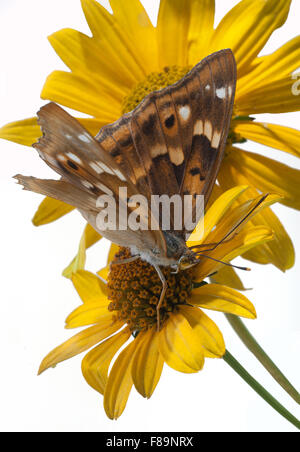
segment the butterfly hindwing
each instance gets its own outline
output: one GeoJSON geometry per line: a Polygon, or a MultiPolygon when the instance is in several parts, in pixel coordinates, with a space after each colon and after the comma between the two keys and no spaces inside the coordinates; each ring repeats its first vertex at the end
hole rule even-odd
{"type": "Polygon", "coordinates": [[[123,116],[120,120],[110,125],[104,126],[100,131],[95,138],[100,143],[102,148],[109,152],[114,161],[122,170],[126,176],[135,186],[138,192],[146,196],[149,201],[151,195],[145,168],[136,149],[130,128],[131,114],[128,114],[123,116]]]}

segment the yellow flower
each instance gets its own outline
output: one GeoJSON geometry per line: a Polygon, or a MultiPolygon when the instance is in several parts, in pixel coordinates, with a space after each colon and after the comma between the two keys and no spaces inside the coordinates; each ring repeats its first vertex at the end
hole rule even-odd
{"type": "MultiPolygon", "coordinates": [[[[214,28],[214,0],[161,0],[157,25],[153,26],[139,0],[110,0],[112,15],[95,0],[82,0],[83,11],[92,33],[92,38],[71,28],[59,31],[48,37],[51,44],[71,72],[54,71],[48,78],[42,91],[42,97],[92,116],[79,120],[94,136],[104,124],[115,121],[126,111],[133,108],[148,92],[172,83],[209,53],[225,48],[232,48],[237,61],[238,75],[236,99],[226,155],[219,176],[219,190],[223,192],[234,185],[245,184],[250,185],[253,197],[264,191],[276,192],[284,195],[281,201],[285,206],[300,209],[300,198],[299,171],[272,159],[240,149],[237,144],[247,139],[299,156],[300,132],[287,127],[255,121],[249,116],[264,113],[280,113],[300,110],[300,97],[293,94],[294,80],[291,75],[300,65],[300,36],[296,37],[268,56],[258,57],[273,32],[285,23],[292,0],[243,0],[227,13],[218,26],[214,28]]],[[[271,209],[265,209],[251,225],[269,225],[275,232],[274,240],[246,253],[244,257],[261,264],[272,263],[283,271],[294,265],[294,251],[292,243],[282,224],[271,209]]],[[[41,132],[34,118],[9,124],[0,130],[0,137],[30,146],[37,139],[41,132]]],[[[48,198],[42,202],[33,220],[36,225],[45,224],[58,218],[72,210],[70,206],[48,198]]],[[[84,237],[89,246],[101,237],[90,230],[85,232],[84,237]]],[[[65,273],[70,276],[77,267],[75,260],[65,273]]],[[[229,273],[232,281],[235,277],[233,272],[224,270],[221,274],[229,273]]],[[[81,242],[81,249],[86,247],[81,242]]]]}
{"type": "MultiPolygon", "coordinates": [[[[116,419],[123,413],[133,384],[142,396],[147,398],[151,397],[160,378],[164,363],[181,372],[192,373],[200,371],[203,367],[205,358],[221,358],[225,352],[225,346],[222,334],[215,323],[201,309],[212,310],[229,313],[252,319],[256,317],[255,308],[246,297],[233,289],[219,284],[207,284],[203,280],[224,265],[212,259],[222,260],[228,262],[238,255],[273,238],[273,233],[269,228],[258,226],[250,229],[238,230],[213,251],[205,253],[211,258],[202,258],[195,268],[172,274],[168,268],[164,268],[164,274],[168,282],[168,290],[160,313],[161,321],[161,330],[157,332],[156,306],[158,302],[161,290],[160,280],[152,266],[140,260],[130,263],[110,264],[116,252],[118,259],[128,258],[129,250],[112,245],[107,267],[103,269],[96,275],[85,270],[80,270],[73,274],[72,281],[82,300],[83,304],[73,311],[66,320],[66,328],[88,327],[52,351],[42,362],[39,373],[59,363],[95,346],[82,360],[82,371],[86,380],[95,390],[104,395],[104,407],[109,418],[116,419]],[[109,367],[116,354],[118,354],[110,371],[109,367]],[[127,346],[120,353],[120,348],[128,342],[127,346]]],[[[205,217],[203,238],[197,243],[208,244],[220,241],[247,213],[251,212],[258,202],[263,200],[253,215],[281,198],[276,195],[269,195],[264,201],[262,196],[233,207],[234,202],[244,193],[247,187],[241,186],[229,190],[220,196],[208,211],[205,217]]]]}

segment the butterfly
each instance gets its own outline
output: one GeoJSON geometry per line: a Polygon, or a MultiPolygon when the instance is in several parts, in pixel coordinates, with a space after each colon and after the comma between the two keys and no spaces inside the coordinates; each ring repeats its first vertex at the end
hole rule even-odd
{"type": "MultiPolygon", "coordinates": [[[[126,205],[131,196],[142,195],[149,201],[153,195],[177,195],[183,200],[184,196],[190,196],[191,201],[189,214],[197,222],[201,213],[197,211],[196,196],[202,194],[206,205],[215,182],[224,153],[232,114],[236,84],[236,62],[231,49],[225,49],[206,57],[178,82],[161,90],[151,93],[131,112],[122,116],[118,121],[106,126],[94,137],[75,119],[55,103],[46,104],[38,113],[38,120],[44,136],[33,146],[45,162],[61,176],[61,180],[45,180],[17,175],[17,181],[27,189],[60,200],[77,208],[88,222],[100,233],[114,243],[131,249],[132,259],[141,258],[154,266],[162,282],[162,291],[157,307],[158,329],[159,325],[159,311],[167,289],[167,282],[160,267],[169,266],[177,271],[200,262],[193,251],[186,246],[186,239],[190,233],[184,226],[179,231],[174,228],[174,212],[170,213],[170,225],[167,231],[160,226],[159,212],[156,216],[157,226],[132,231],[129,227],[109,230],[98,229],[97,218],[102,208],[96,200],[103,196],[113,197],[118,208],[126,205]],[[120,187],[126,188],[126,196],[120,196],[120,187]]],[[[153,216],[150,207],[143,206],[140,211],[141,218],[149,227],[149,218],[153,216]]],[[[116,215],[120,216],[121,209],[116,209],[116,215]]]]}

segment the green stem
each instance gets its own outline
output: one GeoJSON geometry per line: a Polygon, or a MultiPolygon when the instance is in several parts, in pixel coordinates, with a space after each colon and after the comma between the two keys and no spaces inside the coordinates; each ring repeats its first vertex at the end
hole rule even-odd
{"type": "Polygon", "coordinates": [[[248,373],[230,353],[227,349],[223,357],[224,361],[258,394],[273,408],[282,416],[292,424],[300,431],[300,421],[297,419],[288,411],[267,391],[248,373]]]}
{"type": "Polygon", "coordinates": [[[226,314],[226,317],[232,327],[242,341],[246,346],[260,362],[265,368],[285,391],[300,405],[300,395],[298,392],[287,379],[280,370],[264,351],[251,334],[239,317],[230,314],[226,314]]]}

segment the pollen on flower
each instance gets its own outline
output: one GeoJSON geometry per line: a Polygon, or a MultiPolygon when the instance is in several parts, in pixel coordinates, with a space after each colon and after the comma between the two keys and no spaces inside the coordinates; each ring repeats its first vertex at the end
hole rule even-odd
{"type": "Polygon", "coordinates": [[[141,82],[137,85],[135,87],[128,96],[124,98],[122,105],[122,114],[127,113],[131,111],[138,106],[145,97],[152,92],[158,90],[162,89],[177,82],[187,74],[191,68],[191,66],[181,67],[174,65],[175,66],[165,67],[162,72],[154,72],[149,74],[145,80],[141,82]]]}
{"type": "MultiPolygon", "coordinates": [[[[160,281],[155,269],[149,264],[139,259],[133,262],[121,264],[112,264],[108,279],[108,297],[110,301],[108,309],[115,312],[118,319],[125,321],[132,331],[144,331],[151,327],[157,323],[157,316],[156,307],[158,304],[162,288],[160,281]]],[[[179,305],[188,303],[192,290],[192,270],[187,270],[173,275],[170,268],[161,268],[168,283],[168,287],[164,301],[160,310],[160,320],[161,326],[166,321],[170,313],[176,311],[179,305]]],[[[127,248],[120,248],[119,252],[114,256],[116,260],[128,259],[131,255],[127,248]]]]}

